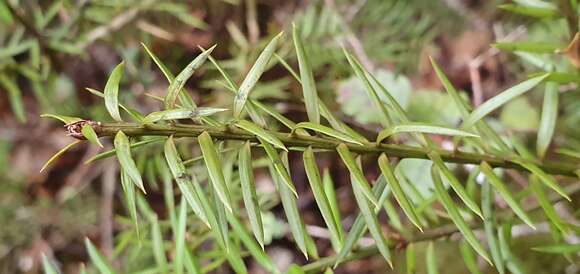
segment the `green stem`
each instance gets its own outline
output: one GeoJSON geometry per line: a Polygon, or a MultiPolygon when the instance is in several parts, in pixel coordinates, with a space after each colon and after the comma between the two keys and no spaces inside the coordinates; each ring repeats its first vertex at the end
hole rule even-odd
{"type": "MultiPolygon", "coordinates": [[[[99,136],[113,136],[121,129],[127,136],[168,136],[173,135],[177,137],[196,137],[203,132],[208,132],[213,138],[223,140],[247,140],[257,142],[256,136],[237,128],[224,126],[214,127],[195,125],[165,125],[151,124],[145,125],[133,123],[102,123],[94,128],[99,136]]],[[[514,161],[523,159],[512,155],[508,157],[464,152],[450,151],[435,149],[445,162],[477,165],[484,161],[495,167],[510,168],[525,171],[524,167],[514,161]]],[[[369,142],[363,145],[346,144],[351,151],[361,154],[372,154],[385,153],[390,157],[429,159],[428,154],[431,149],[397,144],[377,144],[369,142]]],[[[316,149],[330,150],[334,151],[341,141],[331,138],[308,136],[270,131],[270,133],[278,138],[288,147],[297,147],[304,148],[311,146],[316,149]]],[[[575,172],[579,167],[573,164],[557,162],[548,162],[530,161],[548,173],[576,177],[575,172]]]]}

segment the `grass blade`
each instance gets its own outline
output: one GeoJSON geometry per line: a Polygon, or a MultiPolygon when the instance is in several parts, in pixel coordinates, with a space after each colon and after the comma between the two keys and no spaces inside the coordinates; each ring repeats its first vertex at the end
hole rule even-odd
{"type": "Polygon", "coordinates": [[[301,36],[299,35],[299,31],[297,26],[293,24],[293,38],[296,51],[296,55],[298,60],[300,75],[301,83],[303,91],[303,95],[305,102],[306,109],[309,121],[315,124],[320,124],[320,116],[318,106],[318,96],[315,84],[313,73],[303,43],[301,36]]]}
{"type": "Polygon", "coordinates": [[[365,177],[362,171],[358,166],[355,161],[348,147],[344,144],[340,144],[336,149],[342,160],[346,166],[350,173],[355,178],[354,183],[359,184],[360,190],[364,195],[375,207],[375,208],[379,208],[380,206],[376,198],[372,193],[369,183],[365,177]]]}
{"type": "Polygon", "coordinates": [[[253,174],[250,142],[246,141],[244,145],[240,150],[238,157],[238,166],[241,185],[243,199],[246,210],[254,236],[263,250],[264,248],[264,234],[263,225],[260,206],[256,192],[256,188],[253,174]]]}
{"type": "Polygon", "coordinates": [[[82,126],[81,131],[82,135],[88,140],[92,143],[101,147],[102,149],[103,147],[103,146],[99,139],[98,135],[96,133],[93,128],[90,124],[86,124],[82,126]]]}
{"type": "Polygon", "coordinates": [[[332,243],[335,250],[340,250],[342,246],[342,227],[337,227],[331,207],[324,190],[322,180],[316,162],[314,153],[311,147],[308,147],[303,154],[303,158],[304,166],[310,186],[316,202],[323,218],[330,233],[332,243]]]}
{"type": "Polygon", "coordinates": [[[537,134],[537,140],[536,147],[538,154],[540,158],[544,158],[546,152],[550,144],[555,130],[557,117],[558,113],[558,109],[559,85],[555,83],[551,82],[546,82],[546,90],[544,96],[541,119],[537,134]]]}
{"type": "Polygon", "coordinates": [[[207,132],[204,132],[198,136],[198,141],[200,145],[206,166],[213,186],[219,198],[230,213],[232,213],[232,199],[225,181],[220,161],[214,144],[211,137],[207,132]]]}
{"type": "Polygon", "coordinates": [[[115,273],[111,265],[108,263],[104,257],[91,242],[88,238],[85,238],[85,245],[87,250],[89,254],[90,259],[92,263],[97,269],[100,273],[105,274],[113,274],[115,273]]]}
{"type": "Polygon", "coordinates": [[[413,204],[409,200],[398,180],[397,180],[395,176],[392,168],[390,165],[388,157],[384,153],[379,156],[378,163],[383,176],[386,180],[390,186],[397,201],[403,210],[405,214],[414,225],[421,231],[423,231],[419,218],[415,210],[413,204]]]}
{"type": "Polygon", "coordinates": [[[515,198],[511,193],[511,192],[505,185],[497,175],[493,172],[493,168],[486,162],[482,162],[480,166],[482,173],[484,174],[488,181],[502,197],[510,207],[517,216],[529,226],[535,230],[535,227],[531,219],[515,198]]]}
{"type": "Polygon", "coordinates": [[[433,242],[429,242],[426,253],[426,262],[427,274],[437,274],[439,273],[434,249],[434,245],[433,242]]]}
{"type": "Polygon", "coordinates": [[[223,108],[202,107],[198,107],[194,109],[190,109],[180,108],[154,112],[149,114],[143,118],[142,123],[146,124],[164,120],[188,119],[192,119],[197,118],[209,116],[220,112],[227,111],[227,109],[223,108]]]}
{"type": "Polygon", "coordinates": [[[471,137],[479,138],[480,136],[466,131],[443,127],[435,126],[419,123],[409,123],[405,124],[401,124],[382,130],[378,135],[376,142],[379,143],[393,135],[401,133],[422,133],[444,135],[452,136],[471,137]]]}
{"type": "Polygon", "coordinates": [[[459,181],[448,168],[444,162],[441,158],[440,155],[433,151],[433,152],[429,153],[429,157],[437,167],[439,171],[444,175],[455,192],[470,210],[477,214],[481,218],[483,219],[483,217],[480,209],[476,202],[471,199],[469,195],[463,186],[459,181]]]}
{"type": "Polygon", "coordinates": [[[250,93],[265,70],[267,66],[269,61],[273,55],[277,46],[279,40],[283,33],[279,33],[270,41],[259,56],[254,64],[246,76],[246,77],[240,86],[234,100],[233,110],[235,118],[239,118],[245,105],[250,93]]]}
{"type": "MultiPolygon", "coordinates": [[[[372,209],[368,199],[364,195],[360,186],[362,182],[356,183],[352,182],[352,187],[355,198],[362,214],[366,224],[372,236],[375,241],[379,251],[392,268],[393,267],[390,252],[388,247],[388,243],[382,232],[382,229],[374,210],[372,209]]],[[[351,181],[354,181],[358,180],[351,172],[351,181]]]]}
{"type": "Polygon", "coordinates": [[[193,74],[206,60],[216,46],[217,45],[213,45],[209,50],[204,51],[191,61],[171,82],[168,88],[167,96],[165,96],[164,103],[165,109],[173,109],[180,92],[183,88],[186,82],[193,74]]]}
{"type": "Polygon", "coordinates": [[[344,133],[338,131],[332,128],[310,122],[301,122],[297,124],[296,124],[293,130],[300,129],[300,128],[305,129],[309,129],[329,136],[333,137],[342,141],[351,143],[359,145],[364,145],[354,137],[352,137],[344,133]]]}
{"type": "Polygon", "coordinates": [[[122,122],[122,119],[119,112],[119,104],[118,97],[119,85],[124,73],[124,62],[122,62],[116,66],[111,73],[107,81],[104,89],[104,93],[105,105],[107,110],[111,116],[115,121],[122,122]]]}
{"type": "Polygon", "coordinates": [[[174,178],[182,194],[185,198],[185,200],[190,206],[195,214],[210,228],[211,228],[208,218],[201,205],[202,203],[199,198],[198,194],[192,186],[192,182],[190,177],[187,173],[184,165],[173,140],[173,136],[170,136],[165,143],[164,148],[165,159],[174,178]]]}
{"type": "Polygon", "coordinates": [[[270,159],[273,166],[280,178],[289,190],[293,193],[295,197],[299,197],[297,193],[287,169],[283,164],[281,159],[278,153],[270,144],[270,143],[260,138],[258,138],[267,154],[270,159]]]}
{"type": "Polygon", "coordinates": [[[143,191],[143,193],[146,193],[141,176],[137,167],[131,155],[129,139],[127,137],[122,131],[118,131],[114,139],[114,145],[116,154],[122,169],[127,173],[133,183],[143,191]]]}
{"type": "Polygon", "coordinates": [[[267,131],[251,122],[244,120],[240,120],[235,123],[236,126],[253,134],[257,136],[261,139],[271,144],[276,147],[285,151],[288,151],[286,147],[284,145],[278,138],[271,134],[267,131]]]}
{"type": "Polygon", "coordinates": [[[531,78],[512,87],[511,87],[485,102],[476,109],[464,120],[461,128],[471,128],[476,122],[480,120],[488,114],[492,112],[500,107],[504,104],[513,99],[523,94],[532,89],[543,81],[550,74],[543,74],[543,75],[531,78]]]}
{"type": "Polygon", "coordinates": [[[39,172],[42,172],[55,161],[67,151],[71,149],[73,147],[82,142],[81,140],[77,140],[69,144],[60,150],[56,153],[48,160],[47,161],[40,170],[39,172]]]}
{"type": "Polygon", "coordinates": [[[442,203],[445,209],[465,239],[481,257],[483,257],[491,266],[492,264],[486,251],[479,241],[475,236],[473,232],[462,216],[446,190],[441,179],[439,167],[434,165],[431,169],[431,173],[433,180],[438,200],[442,203]]]}

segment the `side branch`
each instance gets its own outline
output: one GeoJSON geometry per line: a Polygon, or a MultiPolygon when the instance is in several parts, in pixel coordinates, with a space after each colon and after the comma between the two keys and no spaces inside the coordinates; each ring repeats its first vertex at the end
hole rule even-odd
{"type": "MultiPolygon", "coordinates": [[[[222,140],[241,140],[258,141],[256,136],[237,128],[224,126],[214,127],[195,125],[163,125],[151,124],[145,125],[133,123],[103,123],[93,127],[99,136],[113,136],[121,129],[127,136],[168,136],[173,135],[177,137],[196,137],[205,131],[214,138],[222,140]]],[[[477,165],[484,161],[495,167],[509,168],[526,171],[526,169],[515,161],[523,159],[512,156],[505,157],[464,152],[437,150],[445,162],[477,165]]],[[[397,144],[377,144],[369,142],[364,145],[346,144],[351,151],[362,154],[383,153],[393,157],[428,159],[428,154],[430,150],[423,148],[397,144]]],[[[334,150],[342,142],[329,138],[299,135],[295,134],[269,131],[288,147],[299,147],[304,148],[310,146],[317,149],[334,150]]],[[[564,163],[532,161],[539,167],[546,172],[557,175],[574,176],[579,167],[573,164],[564,163]]]]}

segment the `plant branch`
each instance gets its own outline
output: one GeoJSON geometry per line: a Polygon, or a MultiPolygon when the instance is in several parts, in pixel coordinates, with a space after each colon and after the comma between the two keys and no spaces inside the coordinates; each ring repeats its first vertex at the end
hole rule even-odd
{"type": "MultiPolygon", "coordinates": [[[[241,140],[258,141],[256,136],[243,130],[227,126],[212,127],[197,125],[185,125],[181,124],[169,125],[125,123],[93,123],[93,127],[99,136],[113,136],[121,129],[127,136],[168,136],[173,135],[177,137],[196,137],[201,133],[206,132],[216,139],[225,140],[241,140]]],[[[508,168],[525,171],[526,169],[515,161],[523,161],[518,156],[497,156],[493,155],[441,150],[437,150],[445,162],[477,165],[484,161],[495,167],[508,168]]],[[[396,144],[377,144],[369,142],[363,145],[347,144],[351,151],[361,154],[372,154],[385,153],[390,157],[429,159],[428,154],[432,149],[396,144]]],[[[288,133],[269,131],[269,133],[275,136],[288,147],[298,147],[303,148],[311,146],[316,149],[330,150],[334,151],[341,141],[324,137],[307,136],[288,133]]],[[[531,161],[547,173],[576,177],[575,172],[579,167],[573,164],[558,162],[547,162],[531,161]]]]}

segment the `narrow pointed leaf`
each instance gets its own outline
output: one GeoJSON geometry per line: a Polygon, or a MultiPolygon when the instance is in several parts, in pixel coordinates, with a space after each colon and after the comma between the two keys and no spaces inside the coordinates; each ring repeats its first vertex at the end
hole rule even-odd
{"type": "Polygon", "coordinates": [[[60,150],[56,153],[48,160],[47,161],[40,170],[40,172],[42,172],[55,161],[67,151],[71,149],[73,147],[82,142],[81,140],[77,140],[69,144],[60,150]]]}
{"type": "Polygon", "coordinates": [[[497,233],[495,221],[495,213],[493,210],[493,206],[495,202],[493,193],[491,185],[487,182],[483,182],[481,193],[482,207],[482,212],[484,216],[484,228],[487,244],[489,248],[491,255],[492,260],[499,274],[505,274],[505,267],[497,237],[497,233]]]}
{"type": "Polygon", "coordinates": [[[565,222],[561,218],[552,204],[549,200],[545,192],[537,177],[531,176],[530,183],[531,189],[535,195],[539,204],[550,221],[556,228],[564,234],[566,234],[569,232],[569,228],[565,222]]]}
{"type": "Polygon", "coordinates": [[[319,106],[320,114],[328,121],[332,128],[336,130],[347,134],[351,137],[357,140],[357,142],[364,143],[368,142],[366,138],[335,117],[325,104],[321,101],[319,101],[319,106]]]}
{"type": "Polygon", "coordinates": [[[163,120],[167,120],[186,119],[198,118],[212,115],[220,112],[227,111],[227,109],[221,108],[202,107],[198,107],[193,109],[178,108],[155,112],[149,114],[143,118],[142,123],[152,123],[163,120]]]}
{"type": "Polygon", "coordinates": [[[93,128],[90,124],[86,124],[82,126],[81,131],[82,135],[88,140],[92,143],[97,145],[103,148],[103,146],[99,139],[98,135],[96,133],[93,128]]]}
{"type": "Polygon", "coordinates": [[[178,224],[176,234],[174,235],[175,249],[175,257],[173,261],[173,272],[177,274],[182,274],[184,267],[184,263],[186,244],[185,242],[187,221],[187,209],[185,200],[182,198],[180,203],[178,216],[177,223],[178,224]]]}
{"type": "Polygon", "coordinates": [[[164,150],[165,158],[172,174],[175,179],[180,190],[186,201],[192,209],[195,214],[210,228],[212,228],[205,213],[201,205],[202,203],[197,193],[193,187],[191,178],[188,174],[175,145],[173,140],[173,136],[170,136],[165,143],[164,150]]]}
{"type": "Polygon", "coordinates": [[[525,168],[540,179],[541,182],[555,191],[563,197],[569,201],[571,201],[571,199],[564,189],[560,186],[553,176],[549,175],[534,164],[525,161],[515,160],[513,161],[517,163],[525,168]]]}
{"type": "Polygon", "coordinates": [[[122,119],[119,112],[119,104],[118,97],[119,85],[124,73],[124,62],[122,62],[116,66],[111,73],[107,81],[104,89],[105,103],[106,108],[111,116],[115,121],[122,122],[122,119]]]}
{"type": "Polygon", "coordinates": [[[274,263],[269,256],[265,253],[264,248],[262,243],[260,243],[261,246],[257,245],[253,240],[240,221],[231,214],[227,214],[228,220],[233,230],[236,235],[246,247],[254,259],[261,265],[270,273],[279,273],[274,263]]]}
{"type": "Polygon", "coordinates": [[[135,228],[138,237],[140,237],[140,232],[138,220],[136,201],[136,195],[134,187],[135,187],[127,173],[123,169],[120,173],[121,180],[121,184],[124,191],[124,195],[126,200],[128,211],[135,228]]]}
{"type": "MultiPolygon", "coordinates": [[[[143,117],[143,115],[136,110],[128,107],[120,103],[119,102],[119,107],[125,111],[128,114],[136,121],[141,121],[143,117]]],[[[105,97],[104,93],[95,89],[89,88],[85,88],[85,90],[98,97],[105,99],[105,97]]]]}
{"type": "Polygon", "coordinates": [[[407,247],[405,251],[406,263],[406,273],[409,274],[415,274],[416,272],[416,258],[414,244],[410,243],[407,247]]]}
{"type": "Polygon", "coordinates": [[[240,86],[234,99],[234,103],[233,107],[234,117],[239,118],[246,103],[249,97],[249,94],[256,84],[261,76],[267,68],[269,61],[273,55],[277,46],[279,40],[282,35],[282,32],[273,38],[267,45],[259,56],[254,64],[246,76],[246,77],[240,86]]]}
{"type": "Polygon", "coordinates": [[[252,167],[252,161],[250,143],[248,140],[241,149],[238,156],[238,166],[243,199],[246,210],[254,236],[262,248],[264,248],[264,232],[261,211],[256,190],[252,167]]]}
{"type": "MultiPolygon", "coordinates": [[[[43,268],[45,274],[56,274],[60,273],[58,271],[52,262],[47,257],[43,252],[42,256],[42,260],[43,268]]],[[[2,5],[1,3],[0,5],[2,5]]]]}
{"type": "Polygon", "coordinates": [[[278,153],[270,144],[270,143],[260,138],[258,138],[267,154],[270,159],[273,166],[283,183],[293,193],[295,197],[299,197],[289,174],[280,157],[278,153]]]}
{"type": "Polygon", "coordinates": [[[397,201],[403,210],[405,214],[414,225],[421,231],[422,231],[421,223],[413,205],[409,200],[403,189],[398,181],[395,176],[392,168],[390,165],[388,157],[384,153],[379,156],[379,167],[384,177],[388,183],[397,201]]]}
{"type": "Polygon", "coordinates": [[[131,155],[129,139],[127,137],[122,131],[118,131],[114,139],[114,145],[116,154],[122,169],[124,170],[131,179],[131,181],[145,193],[146,193],[141,176],[137,167],[131,155]]]}
{"type": "Polygon", "coordinates": [[[480,166],[482,172],[486,177],[488,181],[494,188],[502,197],[510,207],[517,216],[528,225],[535,230],[535,227],[531,219],[515,198],[513,196],[510,191],[501,180],[493,171],[492,167],[486,162],[482,162],[480,166]]]}
{"type": "Polygon", "coordinates": [[[442,203],[445,209],[465,239],[481,257],[483,257],[491,266],[491,262],[487,253],[487,252],[480,242],[476,237],[473,232],[460,213],[456,206],[447,192],[444,186],[437,166],[432,166],[431,173],[433,180],[438,200],[442,203]]]}
{"type": "MultiPolygon", "coordinates": [[[[116,153],[116,149],[112,149],[95,155],[83,163],[86,164],[92,163],[96,161],[114,156],[116,153]]],[[[131,149],[140,147],[149,144],[161,141],[165,139],[165,137],[154,137],[152,138],[146,139],[142,141],[132,143],[130,146],[131,149]]]]}
{"type": "Polygon", "coordinates": [[[337,226],[332,211],[331,207],[324,190],[322,180],[316,162],[314,153],[311,147],[308,147],[303,154],[303,158],[304,166],[311,189],[322,216],[330,233],[330,234],[334,249],[339,251],[342,246],[342,233],[338,231],[342,228],[337,226]]]}
{"type": "Polygon", "coordinates": [[[504,42],[502,43],[496,43],[491,45],[491,46],[504,51],[521,51],[533,53],[554,53],[558,50],[566,47],[565,45],[550,43],[525,42],[504,42]]]}
{"type": "Polygon", "coordinates": [[[207,132],[204,132],[198,136],[198,141],[200,145],[204,159],[213,187],[216,191],[219,198],[230,213],[232,212],[232,200],[222,172],[222,167],[214,144],[211,137],[207,132]]]}
{"type": "Polygon", "coordinates": [[[322,179],[324,192],[329,203],[334,219],[335,225],[338,229],[341,238],[343,238],[344,234],[341,221],[341,217],[338,204],[337,197],[334,184],[332,179],[329,173],[328,169],[325,169],[323,173],[323,177],[322,179]]]}
{"type": "Polygon", "coordinates": [[[164,103],[165,109],[174,109],[175,105],[180,92],[183,88],[186,82],[193,74],[206,60],[216,46],[216,44],[206,51],[204,51],[195,58],[172,80],[170,86],[169,84],[167,95],[165,96],[164,103]]]}
{"type": "Polygon", "coordinates": [[[163,237],[159,223],[158,218],[153,218],[151,221],[151,237],[153,254],[155,259],[156,264],[160,272],[164,273],[168,272],[168,264],[167,259],[165,254],[165,250],[163,237]]]}
{"type": "Polygon", "coordinates": [[[0,86],[3,86],[8,94],[8,98],[13,112],[18,121],[22,123],[26,122],[26,111],[24,105],[22,96],[22,92],[19,86],[13,78],[8,76],[3,73],[0,73],[0,86]]]}
{"type": "Polygon", "coordinates": [[[318,96],[315,84],[313,73],[310,64],[309,59],[306,53],[302,39],[299,33],[298,27],[295,25],[293,25],[293,39],[299,66],[301,83],[304,97],[307,114],[310,122],[316,124],[320,124],[320,116],[318,108],[318,96]]]}
{"type": "Polygon", "coordinates": [[[481,218],[483,219],[483,217],[480,209],[476,202],[472,200],[467,192],[463,186],[459,181],[448,168],[445,164],[443,160],[441,159],[440,155],[433,151],[433,152],[429,153],[429,157],[437,167],[438,169],[447,180],[455,192],[470,210],[477,214],[481,218]]]}
{"type": "Polygon", "coordinates": [[[81,118],[68,116],[63,115],[51,114],[43,114],[39,116],[42,118],[51,118],[59,120],[65,124],[69,124],[83,120],[81,118]]]}
{"type": "Polygon", "coordinates": [[[541,119],[537,135],[537,140],[536,147],[538,154],[540,158],[544,158],[547,150],[551,142],[555,129],[556,125],[556,121],[558,113],[558,106],[559,88],[558,84],[549,81],[546,85],[546,90],[544,96],[541,119]]]}
{"type": "Polygon", "coordinates": [[[355,161],[348,147],[344,144],[340,144],[337,148],[337,151],[350,173],[355,177],[354,183],[359,184],[360,190],[364,195],[376,208],[380,207],[376,198],[372,193],[368,180],[365,177],[362,171],[358,166],[355,161]]]}
{"type": "Polygon", "coordinates": [[[101,274],[114,274],[115,272],[112,267],[106,260],[104,257],[91,242],[88,238],[85,238],[85,245],[89,254],[89,257],[92,263],[101,274]]]}
{"type": "MultiPolygon", "coordinates": [[[[372,236],[375,241],[379,251],[392,268],[392,262],[387,240],[383,235],[381,226],[373,209],[367,198],[363,194],[359,183],[352,182],[352,187],[355,198],[362,214],[364,218],[366,224],[372,236]]],[[[357,181],[357,178],[351,174],[351,180],[357,181]]]]}
{"type": "Polygon", "coordinates": [[[459,245],[461,255],[469,271],[473,274],[482,274],[480,270],[471,248],[465,241],[462,241],[459,245]]]}
{"type": "Polygon", "coordinates": [[[379,143],[383,140],[388,138],[393,135],[401,133],[422,133],[444,135],[453,136],[472,137],[479,138],[479,135],[474,134],[466,131],[443,127],[436,126],[432,126],[427,124],[415,123],[409,123],[407,124],[401,124],[382,130],[378,135],[376,142],[379,143]]]}
{"type": "Polygon", "coordinates": [[[191,172],[191,177],[194,190],[200,202],[200,206],[201,206],[205,216],[206,216],[209,224],[210,230],[214,236],[217,240],[219,246],[225,250],[229,250],[229,239],[224,237],[227,233],[227,231],[222,231],[221,227],[218,221],[216,214],[216,210],[210,201],[208,196],[201,186],[197,179],[195,173],[191,172]]]}
{"type": "Polygon", "coordinates": [[[438,269],[436,256],[435,253],[434,246],[433,242],[429,242],[426,253],[426,262],[427,274],[437,274],[439,273],[438,269]]]}
{"type": "Polygon", "coordinates": [[[267,131],[251,122],[244,120],[238,120],[235,125],[240,128],[245,130],[259,137],[263,140],[282,150],[288,151],[287,149],[281,141],[275,136],[271,134],[267,131]]]}
{"type": "Polygon", "coordinates": [[[523,94],[532,89],[543,81],[550,74],[545,74],[527,80],[512,87],[500,93],[494,97],[485,102],[472,112],[463,122],[462,128],[471,128],[476,122],[480,120],[488,114],[492,112],[511,100],[523,94]]]}
{"type": "Polygon", "coordinates": [[[559,244],[555,245],[543,246],[533,247],[532,250],[544,253],[566,254],[567,253],[576,253],[580,252],[580,244],[559,244]]]}
{"type": "Polygon", "coordinates": [[[351,143],[359,145],[364,145],[354,137],[352,137],[344,133],[338,131],[332,128],[310,122],[301,122],[297,124],[296,124],[294,128],[295,129],[303,128],[304,129],[309,129],[329,136],[333,137],[342,141],[351,143]]]}

